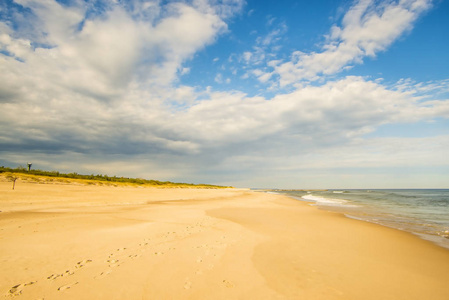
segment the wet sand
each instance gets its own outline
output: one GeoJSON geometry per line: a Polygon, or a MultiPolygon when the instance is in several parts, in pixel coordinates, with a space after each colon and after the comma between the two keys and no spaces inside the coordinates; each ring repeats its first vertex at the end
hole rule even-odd
{"type": "Polygon", "coordinates": [[[13,191],[9,182],[0,182],[0,295],[5,298],[30,299],[249,299],[449,299],[449,251],[408,233],[348,218],[336,213],[321,211],[304,203],[282,196],[240,189],[167,189],[26,183],[18,181],[13,191]]]}

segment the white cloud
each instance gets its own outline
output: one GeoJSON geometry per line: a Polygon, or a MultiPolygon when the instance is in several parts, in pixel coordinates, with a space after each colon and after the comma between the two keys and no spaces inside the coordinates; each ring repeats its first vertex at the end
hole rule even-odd
{"type": "Polygon", "coordinates": [[[137,1],[123,5],[110,3],[103,13],[88,14],[89,4],[84,2],[74,2],[72,6],[65,6],[55,1],[30,1],[21,0],[21,4],[33,11],[35,18],[28,19],[35,31],[42,32],[42,36],[37,36],[38,40],[32,40],[33,35],[17,31],[3,23],[0,38],[0,47],[9,54],[0,56],[0,99],[2,126],[12,127],[9,132],[2,133],[2,141],[8,142],[11,148],[39,149],[52,147],[57,151],[65,151],[70,148],[74,151],[117,151],[128,142],[122,150],[134,152],[157,151],[164,149],[175,152],[186,151],[195,152],[198,147],[195,143],[169,136],[165,137],[164,125],[158,126],[170,119],[171,109],[167,109],[169,103],[177,103],[172,109],[177,110],[194,102],[191,88],[182,87],[173,90],[171,84],[176,80],[179,73],[186,73],[188,69],[182,67],[182,63],[197,51],[213,41],[226,27],[222,17],[238,6],[239,1],[230,1],[212,6],[206,2],[195,2],[195,7],[181,2],[159,6],[156,1],[147,6],[137,1]]]}
{"type": "Polygon", "coordinates": [[[185,75],[189,73],[190,73],[190,68],[183,67],[180,72],[180,75],[185,75]]]}
{"type": "Polygon", "coordinates": [[[83,20],[86,11],[86,7],[78,6],[74,6],[66,7],[55,1],[49,0],[40,1],[34,0],[19,0],[14,1],[24,7],[31,9],[33,13],[38,19],[34,20],[36,28],[36,32],[39,33],[38,40],[52,45],[58,45],[68,40],[77,29],[78,24],[83,20]]]}
{"type": "Polygon", "coordinates": [[[221,73],[219,73],[215,76],[214,80],[215,82],[220,84],[223,83],[223,77],[221,73]]]}
{"type": "Polygon", "coordinates": [[[188,140],[194,140],[208,148],[210,141],[224,145],[229,142],[238,143],[250,140],[262,140],[269,137],[276,139],[295,140],[300,143],[315,147],[323,143],[342,143],[361,136],[383,124],[399,122],[411,122],[440,116],[444,116],[445,110],[440,106],[448,102],[421,102],[408,93],[390,90],[379,84],[371,81],[366,81],[359,77],[349,77],[342,80],[315,87],[309,86],[290,93],[278,95],[268,101],[262,97],[248,97],[240,92],[228,93],[210,92],[208,99],[196,103],[181,114],[177,115],[176,120],[183,125],[172,127],[178,134],[188,140]]]}
{"type": "Polygon", "coordinates": [[[166,84],[172,82],[175,78],[176,71],[180,64],[186,59],[190,57],[197,51],[213,41],[216,35],[226,29],[226,25],[217,15],[201,13],[193,8],[183,4],[173,4],[174,16],[162,20],[156,27],[155,38],[156,48],[165,59],[167,61],[157,66],[151,79],[166,84]]]}
{"type": "Polygon", "coordinates": [[[281,24],[271,31],[265,36],[257,38],[256,42],[261,45],[264,46],[271,46],[275,44],[281,40],[282,35],[284,35],[287,31],[287,26],[285,23],[281,23],[281,24]]]}
{"type": "Polygon", "coordinates": [[[246,3],[244,0],[193,0],[192,2],[194,6],[203,12],[216,15],[223,19],[231,17],[241,12],[243,8],[246,3]]]}
{"type": "Polygon", "coordinates": [[[249,63],[251,60],[251,58],[253,55],[251,52],[247,51],[245,52],[244,52],[242,56],[244,61],[247,63],[249,63]]]}
{"type": "MultiPolygon", "coordinates": [[[[246,51],[241,54],[239,61],[245,63],[250,69],[254,66],[259,66],[265,64],[267,64],[267,60],[272,59],[281,48],[279,44],[283,37],[286,33],[288,29],[286,23],[280,23],[270,30],[266,35],[257,37],[254,45],[251,51],[246,51]]],[[[270,19],[269,25],[271,26],[275,19],[270,19]]],[[[262,82],[266,82],[266,80],[262,82]]]]}
{"type": "Polygon", "coordinates": [[[438,95],[443,95],[449,93],[449,79],[445,79],[436,81],[421,82],[417,82],[409,78],[405,79],[401,79],[391,87],[405,93],[406,92],[413,94],[421,95],[423,97],[429,96],[434,97],[438,95]]]}
{"type": "Polygon", "coordinates": [[[273,73],[280,76],[280,85],[284,86],[304,80],[317,80],[323,75],[329,75],[339,72],[355,63],[361,63],[363,58],[367,56],[373,57],[380,51],[384,50],[406,31],[411,29],[414,21],[431,5],[431,0],[407,0],[395,2],[379,2],[371,0],[359,0],[344,16],[341,27],[333,26],[327,41],[321,52],[303,53],[298,51],[292,54],[291,60],[275,67],[273,73]]]}
{"type": "MultiPolygon", "coordinates": [[[[143,19],[136,19],[126,7],[111,4],[109,9],[101,15],[86,16],[88,3],[76,2],[77,6],[66,7],[54,1],[41,1],[23,0],[19,2],[36,14],[37,19],[30,19],[34,27],[39,29],[45,37],[44,41],[39,37],[39,46],[43,41],[46,46],[32,49],[31,45],[35,40],[17,37],[7,32],[1,34],[0,46],[13,56],[21,60],[26,60],[27,73],[24,77],[36,77],[92,94],[109,96],[116,94],[133,82],[146,85],[150,84],[167,85],[177,79],[177,72],[181,69],[181,64],[206,45],[214,41],[215,37],[226,29],[226,23],[217,15],[212,13],[214,8],[207,10],[206,4],[201,4],[201,10],[183,3],[172,3],[158,9],[160,15],[148,15],[143,19]]],[[[16,69],[19,62],[6,58],[5,67],[11,70],[16,69]]],[[[152,12],[156,11],[153,3],[152,12]]]]}
{"type": "Polygon", "coordinates": [[[259,81],[264,83],[268,81],[271,77],[271,74],[263,71],[259,69],[254,69],[252,72],[252,74],[256,76],[259,81]]]}

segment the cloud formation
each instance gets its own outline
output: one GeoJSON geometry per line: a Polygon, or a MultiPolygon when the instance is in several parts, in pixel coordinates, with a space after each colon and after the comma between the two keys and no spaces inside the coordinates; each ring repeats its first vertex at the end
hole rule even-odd
{"type": "Polygon", "coordinates": [[[275,66],[272,75],[278,75],[280,87],[304,80],[314,81],[320,79],[322,75],[332,75],[350,67],[355,63],[361,63],[364,57],[374,57],[378,52],[383,51],[399,37],[412,28],[414,22],[420,15],[431,7],[431,0],[412,0],[390,1],[385,2],[370,0],[362,0],[356,2],[344,16],[340,26],[336,25],[332,27],[326,42],[322,47],[322,52],[304,53],[296,50],[292,55],[290,61],[275,66]]]}
{"type": "MultiPolygon", "coordinates": [[[[391,86],[384,85],[379,81],[356,76],[348,76],[317,84],[303,84],[293,89],[280,91],[272,97],[250,96],[243,91],[231,90],[218,91],[211,88],[185,85],[180,78],[192,70],[184,65],[194,55],[227,33],[228,20],[243,10],[244,2],[237,0],[210,1],[200,0],[162,3],[158,1],[100,1],[101,5],[77,0],[66,4],[51,0],[16,0],[14,6],[8,8],[11,18],[0,22],[0,143],[2,156],[9,162],[25,161],[31,156],[47,168],[64,169],[176,180],[189,177],[194,181],[220,182],[233,185],[237,181],[248,183],[247,174],[266,182],[266,178],[255,174],[269,170],[293,172],[295,165],[315,169],[327,164],[338,166],[345,160],[354,164],[377,165],[375,151],[387,151],[383,139],[365,139],[381,125],[431,120],[449,115],[449,102],[444,96],[448,90],[449,81],[419,83],[403,80],[391,86]],[[342,153],[343,160],[330,153],[336,149],[342,153]],[[349,156],[350,151],[359,151],[359,155],[349,156]],[[436,91],[441,91],[441,98],[435,98],[436,91]]],[[[343,18],[342,25],[333,27],[322,52],[316,53],[294,52],[291,61],[267,60],[274,71],[269,74],[264,67],[251,72],[263,83],[287,86],[304,80],[311,81],[336,73],[385,49],[412,26],[414,21],[430,7],[430,2],[405,0],[384,3],[362,0],[355,3],[343,18]]],[[[258,39],[252,51],[244,52],[240,59],[247,65],[262,65],[268,56],[275,57],[272,47],[287,28],[284,23],[262,38],[258,39]]],[[[434,137],[425,140],[438,158],[445,151],[434,137]]],[[[421,152],[404,150],[409,158],[425,161],[421,152]]],[[[224,83],[234,82],[220,74],[214,80],[224,83]]],[[[448,135],[440,138],[447,145],[448,135]]]]}

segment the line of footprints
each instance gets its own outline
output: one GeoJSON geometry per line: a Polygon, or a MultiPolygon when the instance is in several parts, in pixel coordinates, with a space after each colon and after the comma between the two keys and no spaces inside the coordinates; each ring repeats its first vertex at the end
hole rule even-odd
{"type": "MultiPolygon", "coordinates": [[[[18,296],[22,294],[23,289],[27,286],[29,286],[37,283],[39,281],[35,280],[37,281],[31,281],[27,283],[22,283],[14,286],[8,291],[9,296],[18,296]]],[[[55,280],[61,277],[64,277],[69,276],[75,274],[75,270],[66,270],[65,272],[61,273],[52,274],[49,276],[45,278],[48,280],[55,280]]],[[[87,264],[92,262],[92,260],[82,260],[84,261],[80,261],[75,265],[75,269],[79,269],[83,267],[87,264]]],[[[74,282],[74,283],[64,285],[59,287],[58,290],[61,291],[68,289],[77,284],[78,284],[78,282],[74,282]]]]}
{"type": "MultiPolygon", "coordinates": [[[[128,259],[134,259],[140,257],[142,254],[133,254],[127,255],[126,252],[131,249],[123,248],[119,248],[109,254],[105,260],[103,260],[109,267],[93,278],[100,279],[112,273],[114,267],[118,267],[128,259]]],[[[157,242],[150,244],[150,240],[148,237],[138,244],[138,249],[141,253],[147,251],[150,247],[154,247],[186,236],[181,233],[181,235],[175,232],[167,232],[156,237],[157,242]],[[163,238],[162,242],[159,238],[163,238]]],[[[90,259],[86,259],[76,263],[74,267],[61,273],[55,273],[48,276],[44,279],[53,281],[65,277],[72,276],[80,269],[94,262],[90,259]]],[[[7,296],[13,297],[22,295],[25,288],[34,284],[38,284],[38,280],[21,283],[14,286],[7,292],[7,296]]],[[[58,291],[62,291],[67,290],[80,283],[75,281],[71,283],[63,285],[57,288],[58,291]]],[[[188,226],[184,232],[185,234],[190,235],[195,233],[194,226],[188,226]]],[[[190,289],[191,283],[188,277],[184,289],[190,289]]],[[[225,280],[223,282],[228,288],[233,285],[229,282],[225,280]]],[[[165,254],[161,251],[158,251],[153,253],[157,256],[165,254]]],[[[215,248],[210,245],[201,245],[196,248],[210,247],[215,248]]],[[[198,270],[195,275],[202,275],[202,271],[198,270]]],[[[202,259],[198,258],[196,262],[201,263],[202,259]]],[[[166,250],[174,250],[177,248],[168,248],[166,250]]],[[[213,265],[209,265],[209,269],[213,268],[213,265]]],[[[226,246],[226,244],[221,244],[221,247],[226,246]]],[[[201,223],[197,226],[202,227],[201,223]]]]}
{"type": "MultiPolygon", "coordinates": [[[[109,254],[107,258],[103,262],[107,264],[108,268],[102,272],[98,275],[93,278],[100,279],[112,273],[112,268],[120,266],[127,258],[132,259],[137,258],[141,256],[141,254],[133,254],[126,256],[125,252],[128,248],[120,248],[115,251],[109,254]]],[[[74,275],[80,269],[93,262],[93,259],[86,259],[76,263],[76,265],[72,268],[60,273],[55,273],[48,276],[43,280],[57,281],[59,279],[74,275]]],[[[39,280],[36,280],[25,283],[21,283],[11,287],[7,294],[8,296],[13,297],[22,295],[24,289],[29,286],[36,284],[38,284],[39,280]]],[[[74,282],[69,284],[63,285],[57,288],[58,291],[62,291],[67,290],[80,283],[78,282],[74,282]]],[[[144,242],[139,243],[140,251],[145,251],[148,249],[143,249],[143,247],[149,247],[149,239],[144,239],[144,242]]],[[[158,255],[164,254],[163,252],[156,252],[153,254],[158,255]]]]}

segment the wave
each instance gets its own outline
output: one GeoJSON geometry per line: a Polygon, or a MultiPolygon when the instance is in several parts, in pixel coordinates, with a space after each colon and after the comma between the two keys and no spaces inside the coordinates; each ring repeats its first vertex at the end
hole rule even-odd
{"type": "Polygon", "coordinates": [[[328,198],[321,197],[312,195],[313,194],[309,194],[301,197],[302,199],[309,200],[316,202],[317,205],[332,206],[344,206],[348,207],[349,206],[353,207],[357,205],[353,205],[349,204],[350,201],[342,199],[328,198]]]}

